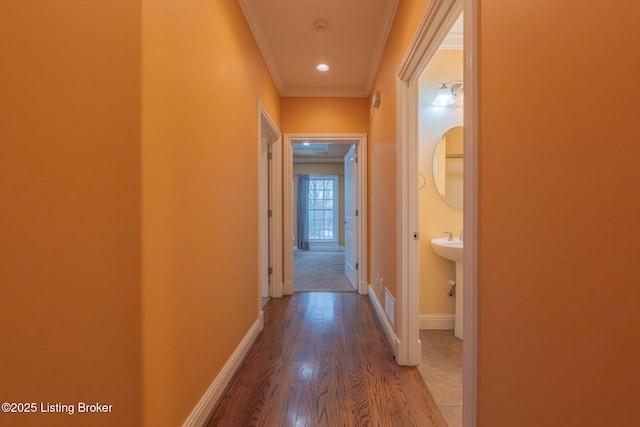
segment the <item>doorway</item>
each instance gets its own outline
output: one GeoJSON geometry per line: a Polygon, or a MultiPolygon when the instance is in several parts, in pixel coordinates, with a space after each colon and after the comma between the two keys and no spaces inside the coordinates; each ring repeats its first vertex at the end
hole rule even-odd
{"type": "Polygon", "coordinates": [[[333,259],[333,265],[338,259],[341,270],[337,273],[345,279],[341,290],[356,290],[363,295],[367,293],[366,254],[366,162],[359,159],[366,159],[366,134],[285,134],[283,148],[283,171],[284,283],[283,293],[290,296],[294,291],[294,263],[301,258],[298,250],[321,250],[327,258],[333,259]],[[322,206],[317,212],[310,212],[314,220],[298,221],[298,182],[303,175],[305,180],[300,184],[314,189],[301,194],[313,194],[307,202],[312,203],[314,208],[322,206]],[[315,171],[308,166],[314,163],[308,160],[294,160],[308,158],[311,152],[328,152],[331,146],[337,155],[328,162],[339,168],[342,173],[330,173],[326,166],[315,166],[317,171],[325,171],[325,173],[303,173],[315,171]],[[306,224],[312,228],[309,242],[304,242],[297,230],[299,225],[306,224]],[[341,194],[334,203],[323,199],[329,192],[333,196],[341,194]],[[336,213],[330,221],[331,214],[328,206],[335,208],[336,213]]]}
{"type": "Polygon", "coordinates": [[[463,287],[462,274],[457,274],[455,262],[444,258],[433,250],[431,238],[443,238],[448,242],[448,235],[443,232],[450,230],[453,242],[461,242],[463,225],[463,172],[464,152],[463,148],[464,60],[462,40],[463,34],[462,15],[456,21],[418,79],[418,123],[419,127],[418,156],[419,183],[418,190],[418,225],[421,238],[418,242],[419,323],[422,359],[418,368],[449,427],[462,427],[462,309],[463,287]]]}
{"type": "Polygon", "coordinates": [[[293,280],[294,292],[352,292],[357,290],[357,246],[355,225],[357,220],[355,212],[357,189],[357,144],[321,143],[312,144],[307,141],[293,143],[292,217],[293,221],[293,280]]]}

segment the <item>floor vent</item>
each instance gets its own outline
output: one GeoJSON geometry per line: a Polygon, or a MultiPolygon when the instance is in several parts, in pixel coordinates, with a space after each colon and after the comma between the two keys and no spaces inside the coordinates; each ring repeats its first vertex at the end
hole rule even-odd
{"type": "Polygon", "coordinates": [[[395,329],[395,300],[389,292],[385,287],[385,299],[384,306],[385,312],[393,328],[395,329]]]}

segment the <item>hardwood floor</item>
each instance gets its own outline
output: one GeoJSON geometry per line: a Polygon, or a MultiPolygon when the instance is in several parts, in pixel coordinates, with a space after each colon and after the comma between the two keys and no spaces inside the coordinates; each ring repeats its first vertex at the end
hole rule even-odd
{"type": "Polygon", "coordinates": [[[412,426],[447,426],[416,368],[398,366],[386,344],[368,297],[352,293],[319,293],[311,292],[270,300],[265,309],[265,328],[240,370],[212,415],[207,426],[267,426],[271,427],[364,426],[389,427],[412,426]]]}

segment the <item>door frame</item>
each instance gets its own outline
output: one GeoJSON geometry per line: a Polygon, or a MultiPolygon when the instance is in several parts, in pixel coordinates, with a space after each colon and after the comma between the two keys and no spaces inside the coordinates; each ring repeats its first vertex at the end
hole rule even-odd
{"type": "Polygon", "coordinates": [[[283,221],[283,295],[290,295],[294,293],[293,278],[293,222],[292,215],[293,151],[292,143],[301,142],[340,144],[358,144],[358,171],[357,196],[358,222],[357,227],[358,237],[357,241],[358,285],[358,292],[363,295],[368,293],[367,236],[367,142],[367,135],[358,133],[289,133],[284,135],[283,152],[283,169],[282,183],[283,195],[282,199],[284,211],[282,215],[283,221]]]}
{"type": "MultiPolygon", "coordinates": [[[[281,192],[277,190],[281,187],[281,178],[278,172],[281,167],[281,157],[282,135],[275,122],[260,99],[257,100],[258,131],[258,142],[257,146],[258,162],[258,191],[264,191],[260,184],[261,171],[264,166],[261,162],[261,149],[263,132],[267,135],[271,150],[271,167],[267,198],[269,207],[260,206],[260,195],[258,199],[258,216],[268,215],[268,209],[271,208],[272,214],[269,218],[269,227],[271,231],[268,235],[268,242],[264,242],[259,232],[258,255],[258,265],[262,266],[263,262],[261,249],[263,245],[268,244],[270,262],[272,271],[269,283],[269,297],[276,298],[282,296],[282,238],[282,225],[281,198],[281,192]]],[[[258,302],[260,311],[262,311],[262,293],[261,276],[259,272],[258,279],[259,295],[258,302]]]]}
{"type": "Polygon", "coordinates": [[[465,289],[463,299],[464,318],[463,323],[463,426],[476,427],[477,403],[477,339],[478,333],[477,314],[478,176],[478,69],[477,64],[478,0],[434,0],[429,3],[397,74],[397,138],[398,142],[397,171],[398,204],[397,237],[398,295],[397,334],[400,340],[397,357],[401,365],[418,365],[421,361],[421,343],[419,337],[419,314],[418,241],[414,239],[414,233],[418,231],[418,149],[419,143],[418,80],[460,13],[464,12],[464,68],[465,84],[464,115],[464,215],[463,226],[465,235],[463,272],[465,289]]]}

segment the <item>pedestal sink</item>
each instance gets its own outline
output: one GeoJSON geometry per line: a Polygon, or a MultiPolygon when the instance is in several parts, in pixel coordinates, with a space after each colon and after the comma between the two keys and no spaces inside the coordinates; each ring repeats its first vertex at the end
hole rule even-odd
{"type": "Polygon", "coordinates": [[[434,250],[438,255],[446,259],[455,263],[456,278],[456,302],[455,325],[455,336],[462,340],[463,338],[463,274],[463,242],[457,238],[450,240],[446,237],[432,239],[431,243],[434,250]]]}

